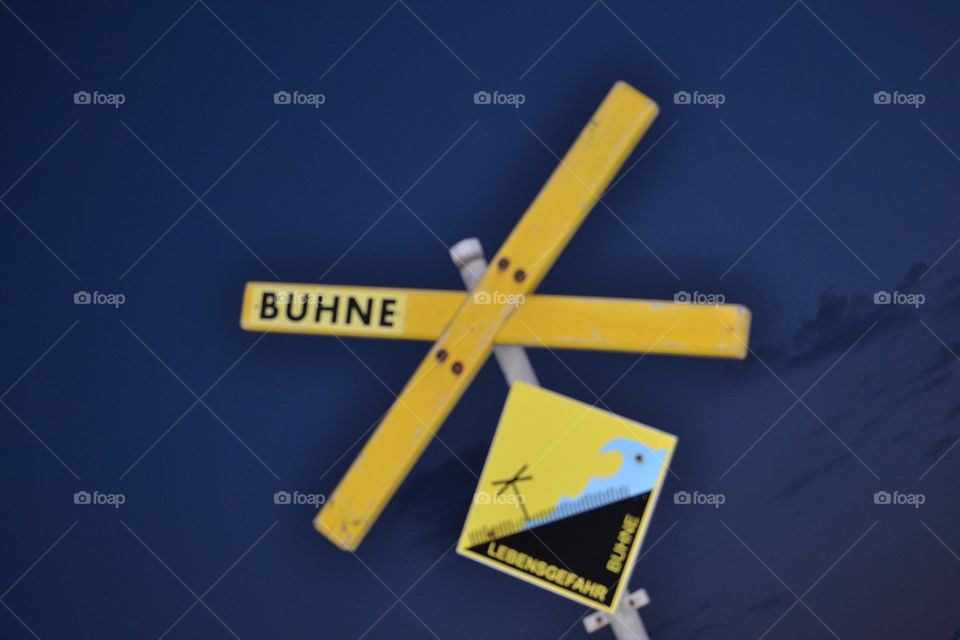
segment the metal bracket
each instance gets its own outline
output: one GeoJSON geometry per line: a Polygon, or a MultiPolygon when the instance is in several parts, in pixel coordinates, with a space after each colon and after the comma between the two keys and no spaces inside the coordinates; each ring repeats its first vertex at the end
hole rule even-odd
{"type": "MultiPolygon", "coordinates": [[[[623,599],[616,615],[619,617],[624,610],[631,612],[630,616],[639,618],[635,611],[649,604],[650,600],[647,592],[642,588],[623,598],[623,599]]],[[[598,611],[595,611],[591,614],[583,619],[583,624],[586,631],[591,633],[610,625],[614,616],[610,614],[598,611]]],[[[643,630],[644,635],[638,635],[635,637],[646,639],[648,638],[643,630]]]]}

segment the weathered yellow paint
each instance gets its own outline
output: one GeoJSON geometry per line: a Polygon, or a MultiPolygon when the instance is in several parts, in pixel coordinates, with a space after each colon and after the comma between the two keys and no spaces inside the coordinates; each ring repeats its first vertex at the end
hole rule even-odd
{"type": "MultiPolygon", "coordinates": [[[[703,305],[656,301],[587,297],[532,295],[527,297],[496,334],[494,343],[558,349],[579,349],[743,359],[746,355],[751,318],[749,310],[739,305],[703,305]]],[[[334,286],[291,283],[249,282],[246,287],[240,323],[244,330],[399,339],[437,340],[468,296],[466,292],[435,290],[334,286]],[[315,312],[317,300],[325,300],[328,306],[332,296],[340,296],[339,316],[334,319],[329,311],[322,311],[319,322],[315,312]],[[265,319],[262,312],[264,296],[294,301],[289,306],[278,302],[275,317],[265,319]],[[361,322],[357,312],[346,318],[346,300],[359,300],[351,309],[370,307],[369,322],[361,322]],[[384,326],[382,308],[391,301],[396,301],[388,318],[390,326],[384,326]],[[313,301],[305,313],[300,300],[313,301]]]]}
{"type": "Polygon", "coordinates": [[[490,295],[490,304],[475,304],[473,295],[466,298],[314,521],[316,529],[344,550],[356,549],[490,353],[495,337],[517,307],[509,297],[532,293],[659,112],[654,102],[625,83],[617,82],[491,262],[492,266],[473,291],[490,295]]]}

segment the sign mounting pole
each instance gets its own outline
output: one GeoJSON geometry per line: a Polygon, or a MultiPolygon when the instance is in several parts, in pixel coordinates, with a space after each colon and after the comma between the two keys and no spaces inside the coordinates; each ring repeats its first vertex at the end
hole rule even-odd
{"type": "MultiPolygon", "coordinates": [[[[588,632],[592,632],[609,624],[616,640],[650,640],[637,609],[650,601],[645,591],[641,589],[621,599],[616,614],[612,615],[596,610],[583,620],[588,632]]],[[[481,242],[476,238],[467,238],[450,247],[450,254],[454,264],[458,269],[468,291],[472,291],[488,268],[481,242]]],[[[535,386],[539,386],[534,370],[523,346],[499,345],[494,347],[494,355],[509,387],[515,382],[523,382],[535,386]]],[[[633,566],[628,570],[632,574],[633,566]]]]}

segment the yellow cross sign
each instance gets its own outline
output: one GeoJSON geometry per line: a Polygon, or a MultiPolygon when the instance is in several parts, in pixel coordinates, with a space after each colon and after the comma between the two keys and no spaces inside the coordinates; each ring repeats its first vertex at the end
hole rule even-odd
{"type": "Polygon", "coordinates": [[[531,295],[656,117],[658,105],[623,81],[615,84],[496,255],[472,293],[280,283],[247,283],[240,324],[246,330],[428,340],[435,342],[314,521],[317,530],[345,551],[356,549],[488,357],[494,344],[626,351],[741,358],[745,355],[750,319],[749,311],[737,305],[681,305],[667,302],[531,295]]]}
{"type": "Polygon", "coordinates": [[[676,443],[676,437],[551,392],[519,382],[512,386],[457,547],[458,553],[563,596],[612,613],[627,582],[653,511],[676,443]]]}

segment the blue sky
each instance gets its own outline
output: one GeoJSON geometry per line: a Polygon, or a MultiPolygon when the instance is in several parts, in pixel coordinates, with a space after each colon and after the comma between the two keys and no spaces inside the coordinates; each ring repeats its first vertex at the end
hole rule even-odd
{"type": "Polygon", "coordinates": [[[275,505],[274,493],[328,494],[426,350],[425,344],[243,333],[237,325],[243,284],[250,279],[455,289],[462,286],[446,247],[476,235],[493,254],[614,81],[626,80],[661,104],[661,116],[540,287],[544,293],[671,299],[679,291],[720,294],[753,310],[752,355],[742,362],[532,349],[531,358],[543,386],[679,436],[678,450],[632,583],[652,596],[642,615],[653,638],[959,638],[960,518],[957,511],[960,341],[960,219],[956,215],[960,169],[958,9],[953,3],[690,3],[579,2],[457,5],[404,1],[243,6],[204,0],[173,5],[8,3],[0,7],[5,92],[0,182],[5,266],[0,464],[6,520],[0,550],[0,637],[119,637],[582,637],[582,608],[452,553],[507,390],[492,362],[481,372],[356,556],[339,551],[313,532],[311,504],[275,505]],[[80,290],[124,295],[122,306],[73,304],[80,290]],[[677,491],[724,495],[723,506],[675,504],[677,491]],[[521,106],[473,103],[478,90],[525,96],[521,106]],[[278,91],[323,96],[323,104],[275,104],[278,91]],[[924,296],[920,305],[874,303],[880,291],[924,296]],[[122,506],[74,503],[74,493],[125,497],[122,506]]]}

